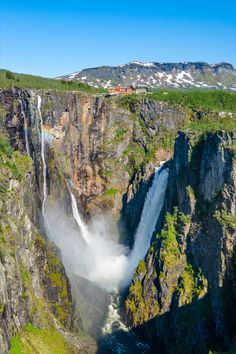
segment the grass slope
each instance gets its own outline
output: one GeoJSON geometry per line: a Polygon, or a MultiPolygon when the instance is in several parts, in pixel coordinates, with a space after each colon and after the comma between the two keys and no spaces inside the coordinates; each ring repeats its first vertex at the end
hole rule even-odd
{"type": "Polygon", "coordinates": [[[13,73],[7,70],[2,70],[1,68],[0,73],[0,88],[9,88],[13,86],[20,88],[31,89],[51,89],[67,91],[81,91],[90,93],[94,94],[108,92],[103,89],[97,89],[83,83],[79,83],[71,81],[59,80],[24,74],[13,73]]]}
{"type": "Polygon", "coordinates": [[[167,102],[172,104],[176,104],[193,109],[208,111],[217,111],[236,112],[236,93],[232,92],[217,90],[190,90],[186,91],[180,90],[161,90],[148,94],[147,97],[154,100],[167,102]]]}
{"type": "Polygon", "coordinates": [[[70,354],[75,353],[75,348],[73,348],[67,343],[66,343],[64,338],[59,332],[52,330],[42,330],[34,327],[30,324],[28,324],[23,331],[19,332],[12,338],[11,343],[11,348],[9,354],[60,354],[70,354]]]}

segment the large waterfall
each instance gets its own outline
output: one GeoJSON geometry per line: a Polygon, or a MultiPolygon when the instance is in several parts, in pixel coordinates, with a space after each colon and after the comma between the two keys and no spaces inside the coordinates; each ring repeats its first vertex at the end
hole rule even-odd
{"type": "Polygon", "coordinates": [[[86,257],[89,261],[87,265],[87,273],[86,277],[90,280],[95,282],[100,286],[105,288],[109,291],[117,290],[120,287],[128,286],[132,279],[133,270],[138,266],[139,261],[144,258],[149,248],[152,235],[155,229],[156,223],[163,205],[164,198],[168,177],[168,168],[162,170],[161,167],[156,169],[152,184],[147,194],[138,228],[135,235],[135,240],[133,248],[129,253],[126,248],[113,240],[106,229],[106,225],[103,219],[96,223],[92,220],[91,224],[87,226],[82,219],[79,213],[75,197],[70,191],[73,215],[79,227],[81,235],[86,243],[85,249],[82,256],[86,257]]]}
{"type": "Polygon", "coordinates": [[[149,248],[152,235],[155,230],[156,223],[162,208],[167,184],[168,176],[168,172],[169,172],[167,168],[161,171],[161,167],[164,162],[162,162],[160,167],[156,169],[154,178],[151,186],[147,194],[144,205],[140,221],[135,236],[135,240],[134,245],[129,258],[130,278],[127,278],[128,282],[132,279],[132,272],[137,266],[140,260],[144,258],[149,248]]]}
{"type": "Polygon", "coordinates": [[[29,140],[28,135],[28,125],[25,113],[23,106],[23,104],[21,99],[19,99],[20,106],[21,108],[21,112],[23,116],[24,122],[24,134],[26,147],[27,155],[30,156],[29,140]]]}

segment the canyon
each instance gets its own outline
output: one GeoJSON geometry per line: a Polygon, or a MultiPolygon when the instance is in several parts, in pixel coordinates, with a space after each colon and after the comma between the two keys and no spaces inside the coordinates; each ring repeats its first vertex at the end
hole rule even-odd
{"type": "MultiPolygon", "coordinates": [[[[233,351],[235,347],[235,329],[236,271],[235,264],[236,228],[236,109],[210,110],[155,100],[144,96],[117,96],[79,92],[9,88],[0,91],[0,122],[1,144],[0,186],[1,200],[0,221],[0,349],[4,354],[10,352],[16,342],[26,345],[30,354],[38,346],[37,337],[47,338],[49,333],[59,343],[61,353],[201,353],[233,351]]],[[[44,346],[38,349],[40,353],[45,352],[44,346]]]]}

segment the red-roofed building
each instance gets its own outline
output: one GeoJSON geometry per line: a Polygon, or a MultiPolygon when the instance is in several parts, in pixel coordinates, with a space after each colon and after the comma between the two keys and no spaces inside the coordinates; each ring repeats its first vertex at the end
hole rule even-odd
{"type": "Polygon", "coordinates": [[[108,91],[111,93],[133,93],[134,91],[135,90],[131,87],[122,87],[118,86],[116,87],[108,88],[108,91]]]}

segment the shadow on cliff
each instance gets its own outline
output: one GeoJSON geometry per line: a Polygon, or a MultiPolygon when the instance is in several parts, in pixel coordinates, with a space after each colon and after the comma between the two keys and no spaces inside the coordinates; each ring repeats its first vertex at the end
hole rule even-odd
{"type": "Polygon", "coordinates": [[[154,173],[151,174],[148,179],[144,180],[143,178],[144,170],[140,171],[141,177],[138,173],[134,175],[130,182],[127,192],[123,195],[122,202],[122,208],[120,214],[121,215],[119,221],[117,223],[120,235],[120,242],[132,248],[134,240],[134,236],[140,220],[145,199],[148,191],[152,183],[154,177],[154,173]]]}
{"type": "Polygon", "coordinates": [[[213,314],[214,310],[209,293],[202,299],[195,300],[190,304],[178,307],[177,300],[177,294],[174,293],[174,297],[170,311],[126,332],[115,328],[114,322],[114,333],[101,338],[98,344],[98,349],[96,354],[117,354],[121,353],[130,354],[207,354],[211,351],[224,352],[229,349],[232,340],[236,332],[236,308],[231,306],[232,302],[227,302],[231,294],[227,294],[227,300],[225,297],[225,290],[220,287],[221,298],[224,303],[224,319],[227,324],[226,328],[219,328],[222,319],[216,319],[213,314]],[[224,333],[227,332],[227,337],[224,333]]]}

